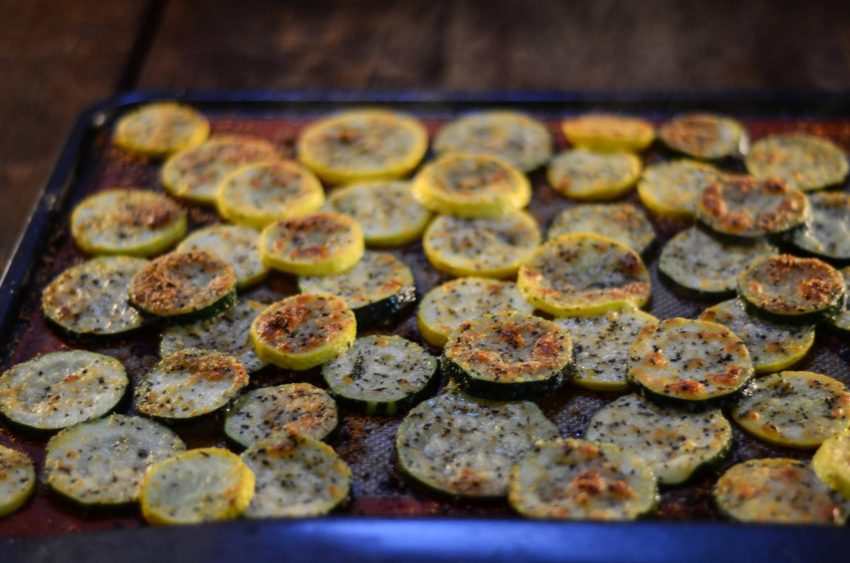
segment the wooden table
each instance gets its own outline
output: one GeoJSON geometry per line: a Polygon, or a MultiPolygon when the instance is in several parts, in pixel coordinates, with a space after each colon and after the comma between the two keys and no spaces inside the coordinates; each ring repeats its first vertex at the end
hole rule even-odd
{"type": "Polygon", "coordinates": [[[850,90],[850,1],[802,2],[798,0],[716,1],[539,0],[532,2],[440,0],[377,1],[149,0],[8,0],[0,4],[0,188],[4,197],[0,212],[0,262],[5,263],[76,113],[94,101],[129,89],[395,88],[610,90],[850,90]]]}

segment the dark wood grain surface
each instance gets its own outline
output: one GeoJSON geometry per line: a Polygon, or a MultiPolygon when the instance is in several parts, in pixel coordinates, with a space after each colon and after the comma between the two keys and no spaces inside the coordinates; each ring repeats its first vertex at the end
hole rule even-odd
{"type": "Polygon", "coordinates": [[[505,0],[320,1],[286,2],[255,0],[137,0],[131,3],[88,0],[0,1],[0,188],[5,199],[0,209],[0,262],[5,262],[75,115],[85,106],[118,91],[132,89],[401,88],[607,90],[850,90],[850,2],[741,1],[604,0],[512,2],[505,0]]]}

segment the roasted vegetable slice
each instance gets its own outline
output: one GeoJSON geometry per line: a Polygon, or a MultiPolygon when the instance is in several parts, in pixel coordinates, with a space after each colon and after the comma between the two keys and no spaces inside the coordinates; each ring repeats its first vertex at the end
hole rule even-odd
{"type": "Polygon", "coordinates": [[[594,390],[609,391],[619,391],[628,388],[627,365],[629,348],[642,327],[648,323],[658,321],[655,317],[630,305],[619,309],[608,311],[592,317],[571,317],[556,319],[556,324],[568,330],[572,338],[575,354],[575,374],[571,381],[579,386],[594,390]]]}
{"type": "Polygon", "coordinates": [[[592,234],[583,233],[562,235],[545,243],[520,267],[517,282],[520,291],[528,301],[539,309],[556,316],[591,316],[629,304],[643,306],[650,297],[650,277],[645,265],[638,254],[626,246],[611,239],[592,234]]]}
{"type": "Polygon", "coordinates": [[[555,156],[549,164],[547,171],[548,182],[556,191],[567,197],[582,200],[605,200],[617,198],[630,191],[639,178],[641,170],[641,161],[637,156],[626,152],[594,152],[580,148],[565,151],[555,156]]]}
{"type": "Polygon", "coordinates": [[[195,231],[180,243],[176,249],[177,252],[190,252],[194,250],[200,250],[219,257],[232,267],[237,278],[237,287],[243,288],[261,281],[269,273],[269,269],[260,258],[258,245],[260,232],[252,228],[233,225],[214,225],[195,231]]]}
{"type": "Polygon", "coordinates": [[[842,184],[847,178],[850,168],[846,154],[837,146],[825,138],[798,133],[768,136],[757,141],[745,159],[748,171],[756,177],[765,178],[780,178],[792,186],[804,191],[811,191],[842,184]]]}
{"type": "Polygon", "coordinates": [[[637,190],[641,201],[648,209],[662,217],[674,219],[690,219],[695,217],[697,200],[705,188],[721,179],[724,175],[721,171],[705,163],[684,159],[660,162],[649,166],[643,171],[637,190]]]}
{"type": "Polygon", "coordinates": [[[62,331],[75,336],[102,336],[122,334],[142,326],[143,320],[139,312],[128,303],[128,292],[131,280],[137,272],[147,264],[147,260],[123,256],[94,258],[65,270],[50,282],[42,292],[42,310],[46,318],[62,331]]]}
{"type": "Polygon", "coordinates": [[[588,426],[585,438],[592,441],[612,443],[632,453],[646,462],[661,483],[670,485],[682,483],[703,468],[714,466],[730,452],[732,447],[732,429],[730,424],[719,410],[712,410],[699,413],[689,413],[674,409],[660,407],[634,394],[618,398],[595,413],[588,426]]]}
{"type": "Polygon", "coordinates": [[[417,344],[398,336],[373,335],[358,338],[352,347],[323,366],[322,375],[331,393],[342,404],[370,415],[393,415],[403,411],[418,403],[430,391],[435,379],[438,366],[437,358],[433,357],[417,344]]]}
{"type": "Polygon", "coordinates": [[[439,347],[444,346],[450,333],[462,323],[487,313],[497,313],[513,311],[531,314],[534,308],[522,296],[513,282],[504,282],[482,278],[468,277],[451,280],[429,291],[422,300],[417,311],[417,323],[423,337],[430,343],[439,347]]]}
{"type": "Polygon", "coordinates": [[[413,196],[409,182],[370,182],[351,185],[333,191],[328,198],[328,205],[336,212],[351,216],[360,224],[364,234],[365,243],[370,246],[385,247],[400,246],[413,242],[419,238],[432,217],[430,211],[420,205],[413,196]]]}
{"type": "Polygon", "coordinates": [[[356,320],[354,314],[341,298],[324,294],[302,294],[286,298],[269,306],[257,316],[251,326],[250,333],[257,355],[265,361],[287,369],[305,370],[331,360],[353,343],[356,335],[356,320]]]}
{"type": "Polygon", "coordinates": [[[428,142],[426,129],[414,118],[401,113],[375,109],[349,111],[316,121],[307,126],[299,138],[297,148],[299,159],[325,182],[336,184],[375,180],[395,179],[406,175],[417,166],[425,154],[428,142]]]}
{"type": "Polygon", "coordinates": [[[839,192],[821,192],[808,196],[812,212],[809,220],[804,227],[793,232],[789,237],[790,243],[797,249],[804,253],[819,257],[826,260],[844,263],[850,260],[850,195],[839,192]]]}
{"type": "Polygon", "coordinates": [[[399,463],[403,471],[414,480],[438,492],[465,497],[504,497],[508,490],[508,474],[514,464],[540,440],[557,439],[558,431],[533,402],[519,402],[499,403],[476,399],[457,393],[449,393],[430,399],[414,407],[403,420],[396,433],[396,445],[399,463]]]}
{"type": "Polygon", "coordinates": [[[553,239],[563,234],[578,233],[591,233],[610,238],[629,247],[639,254],[644,253],[656,237],[652,225],[643,213],[630,203],[615,203],[613,204],[586,204],[567,208],[557,215],[550,226],[547,235],[547,239],[553,239]]]}
{"type": "Polygon", "coordinates": [[[139,412],[146,415],[167,419],[188,419],[210,413],[226,405],[250,380],[244,367],[234,357],[213,351],[190,348],[179,351],[164,358],[145,375],[135,388],[134,405],[139,412]]]}
{"type": "Polygon", "coordinates": [[[720,400],[734,397],[747,385],[754,373],[750,356],[743,342],[727,327],[707,321],[672,318],[648,324],[642,328],[629,350],[628,376],[630,381],[637,386],[640,392],[649,398],[673,404],[680,407],[703,407],[716,405],[720,400]]]}
{"type": "Polygon", "coordinates": [[[815,448],[828,437],[850,426],[850,393],[840,381],[824,375],[805,371],[785,371],[760,378],[753,383],[752,390],[733,407],[731,414],[738,425],[758,438],[781,446],[797,448],[815,448]]]}
{"type": "Polygon", "coordinates": [[[142,514],[146,521],[152,524],[186,524],[235,519],[244,513],[253,498],[255,490],[255,473],[235,454],[222,448],[202,448],[183,452],[151,466],[142,480],[140,499],[142,514]]]}
{"type": "Polygon", "coordinates": [[[830,487],[841,495],[845,499],[850,501],[850,430],[844,430],[826,439],[817,450],[812,460],[812,467],[819,478],[830,487]]]}
{"type": "Polygon", "coordinates": [[[561,126],[564,135],[573,145],[593,151],[606,152],[626,151],[631,152],[641,151],[650,145],[655,137],[655,131],[651,122],[642,119],[618,115],[596,114],[588,114],[562,121],[561,126]]]}
{"type": "Polygon", "coordinates": [[[218,212],[225,218],[233,222],[257,228],[262,228],[275,221],[295,216],[310,214],[317,211],[325,201],[325,195],[319,180],[310,171],[294,161],[265,161],[241,167],[224,177],[218,185],[215,196],[218,212]]]}
{"type": "Polygon", "coordinates": [[[45,481],[54,491],[82,505],[118,505],[134,502],[138,499],[141,481],[149,466],[185,450],[185,444],[176,434],[166,427],[146,418],[114,414],[105,418],[76,425],[60,432],[51,438],[46,447],[45,470],[45,481]]]}
{"type": "Polygon", "coordinates": [[[77,245],[86,252],[92,254],[121,254],[145,257],[159,254],[173,245],[185,235],[188,227],[186,211],[172,200],[162,194],[145,190],[111,189],[88,197],[75,207],[71,216],[71,233],[77,245]]]}
{"type": "Polygon", "coordinates": [[[363,231],[355,220],[345,215],[324,212],[305,216],[289,218],[270,224],[263,230],[260,240],[260,251],[262,259],[267,265],[277,270],[298,275],[327,275],[341,273],[353,267],[363,257],[364,247],[363,231]]]}
{"type": "Polygon", "coordinates": [[[350,269],[340,274],[320,276],[304,276],[299,278],[298,283],[299,290],[303,293],[319,293],[335,295],[343,299],[354,313],[359,326],[391,325],[397,321],[401,313],[416,301],[416,289],[413,274],[408,266],[391,254],[379,252],[366,252],[361,260],[350,269]]]}
{"type": "Polygon", "coordinates": [[[573,373],[573,345],[569,332],[551,321],[523,313],[506,312],[485,315],[462,323],[450,334],[442,355],[441,364],[443,372],[455,379],[465,391],[471,395],[493,399],[514,400],[543,396],[560,387],[573,373]]]}
{"type": "Polygon", "coordinates": [[[13,513],[25,503],[35,490],[36,478],[33,463],[27,454],[4,446],[0,444],[0,517],[13,513]]]}
{"type": "Polygon", "coordinates": [[[248,164],[273,160],[277,158],[275,147],[266,140],[247,136],[223,136],[214,137],[199,145],[174,154],[164,164],[161,171],[161,178],[164,188],[173,196],[204,204],[214,204],[220,183],[225,177],[239,168],[248,164]]]}
{"type": "Polygon", "coordinates": [[[122,115],[116,124],[113,140],[116,145],[128,151],[154,157],[162,157],[177,151],[195,146],[205,141],[209,135],[210,126],[208,120],[200,113],[189,106],[173,102],[161,102],[145,104],[122,115]]]}
{"type": "Polygon", "coordinates": [[[426,256],[433,267],[438,270],[454,276],[476,276],[502,278],[514,276],[521,263],[528,259],[540,243],[541,237],[536,221],[528,213],[513,210],[498,217],[484,218],[463,218],[448,216],[438,216],[427,229],[423,238],[423,246],[426,256]]]}
{"type": "Polygon", "coordinates": [[[583,520],[633,520],[654,511],[658,496],[656,479],[651,469],[643,460],[613,444],[571,439],[539,443],[533,449],[522,457],[510,473],[509,503],[518,513],[531,518],[583,520]]]}
{"type": "Polygon", "coordinates": [[[189,324],[170,326],[163,329],[159,349],[160,356],[165,357],[186,348],[196,348],[214,350],[235,357],[248,372],[254,372],[264,368],[267,364],[256,355],[249,333],[251,324],[256,316],[267,306],[256,301],[246,300],[239,303],[214,317],[189,324]]]}
{"type": "Polygon", "coordinates": [[[132,280],[129,289],[129,302],[141,312],[167,323],[183,323],[208,318],[221,313],[235,304],[237,278],[233,269],[222,259],[203,251],[195,250],[188,252],[173,252],[153,260],[138,271],[132,280]]]}
{"type": "Polygon", "coordinates": [[[840,310],[846,290],[842,274],[824,262],[814,258],[800,258],[787,254],[755,258],[738,275],[738,291],[741,298],[758,313],[777,321],[814,322],[834,315],[840,310]]]}
{"type": "Polygon", "coordinates": [[[748,139],[744,127],[738,122],[730,118],[708,114],[690,114],[678,116],[660,126],[658,130],[658,137],[668,148],[695,158],[709,160],[715,160],[731,157],[738,157],[747,151],[748,139]]]}
{"type": "Polygon", "coordinates": [[[412,192],[417,201],[426,208],[438,213],[471,218],[497,217],[509,211],[521,209],[528,205],[531,197],[531,188],[528,180],[523,173],[505,161],[494,157],[453,152],[426,165],[415,177],[412,186],[412,192]]]}
{"type": "Polygon", "coordinates": [[[774,179],[760,180],[746,176],[729,176],[708,186],[697,200],[697,216],[700,221],[712,230],[723,235],[749,239],[790,232],[803,226],[810,216],[811,212],[809,202],[801,191],[789,187],[782,182],[774,179]]]}
{"type": "Polygon", "coordinates": [[[551,135],[544,124],[526,115],[510,111],[489,111],[467,115],[448,124],[439,131],[434,142],[434,148],[439,155],[461,152],[498,157],[526,172],[536,169],[548,160],[552,152],[552,144],[551,135]]]}
{"type": "Polygon", "coordinates": [[[779,249],[764,240],[738,241],[723,240],[697,227],[692,227],[678,233],[666,243],[662,249],[659,260],[659,271],[684,289],[703,295],[721,295],[734,293],[737,287],[738,275],[745,266],[754,259],[761,256],[777,254],[779,249]]]}
{"type": "Polygon", "coordinates": [[[730,518],[742,522],[813,524],[844,524],[848,512],[818,478],[807,462],[783,458],[752,459],[733,466],[721,476],[713,490],[714,499],[719,509],[730,518]]]}
{"type": "Polygon", "coordinates": [[[245,514],[249,518],[309,517],[321,516],[328,513],[347,499],[351,482],[351,470],[329,445],[297,433],[287,432],[277,440],[256,444],[241,454],[241,458],[256,476],[256,492],[245,514]]]}
{"type": "Polygon", "coordinates": [[[38,431],[53,431],[102,416],[112,410],[122,398],[129,382],[123,364],[112,357],[83,350],[73,350],[45,354],[14,366],[0,376],[0,413],[15,423],[38,431]]]}
{"type": "Polygon", "coordinates": [[[279,439],[286,434],[288,429],[305,436],[319,440],[323,439],[336,427],[338,420],[336,404],[326,391],[308,383],[293,383],[278,386],[255,389],[244,394],[235,402],[225,418],[224,431],[229,438],[243,447],[249,447],[260,442],[279,439]]]}
{"type": "Polygon", "coordinates": [[[707,309],[700,315],[699,319],[718,323],[728,327],[744,342],[750,354],[756,374],[774,372],[787,368],[801,360],[812,347],[815,337],[815,331],[812,325],[787,324],[775,323],[749,313],[745,305],[739,299],[731,299],[707,309]]]}
{"type": "MultiPolygon", "coordinates": [[[[844,303],[838,310],[835,315],[827,319],[829,326],[838,333],[850,333],[850,299],[845,295],[844,303]]],[[[850,266],[840,270],[840,272],[845,283],[845,287],[850,287],[850,266]]]]}

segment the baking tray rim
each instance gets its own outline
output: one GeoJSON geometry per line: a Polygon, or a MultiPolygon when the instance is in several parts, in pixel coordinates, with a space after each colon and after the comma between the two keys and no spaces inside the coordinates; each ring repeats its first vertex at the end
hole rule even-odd
{"type": "MultiPolygon", "coordinates": [[[[747,560],[753,563],[776,559],[836,560],[850,548],[850,535],[845,528],[795,525],[741,525],[725,523],[643,521],[636,523],[551,522],[478,518],[397,518],[346,516],[311,520],[215,523],[182,528],[142,528],[0,539],[3,561],[111,561],[120,546],[128,561],[157,559],[186,561],[201,557],[213,561],[224,561],[243,554],[252,558],[287,552],[287,560],[304,561],[342,555],[359,560],[388,561],[404,556],[406,560],[485,560],[512,559],[519,555],[541,559],[596,561],[663,560],[747,560]]],[[[72,127],[0,279],[0,334],[6,334],[14,320],[46,231],[60,212],[77,172],[87,138],[111,116],[142,103],[172,99],[209,107],[242,105],[270,109],[306,105],[392,104],[396,105],[437,104],[474,107],[522,104],[525,108],[559,106],[565,111],[612,105],[611,110],[666,108],[665,112],[720,108],[728,112],[764,112],[775,119],[777,111],[788,117],[850,117],[850,92],[772,92],[726,91],[691,93],[635,92],[375,90],[276,90],[272,91],[131,91],[97,102],[81,112],[72,127]]]]}

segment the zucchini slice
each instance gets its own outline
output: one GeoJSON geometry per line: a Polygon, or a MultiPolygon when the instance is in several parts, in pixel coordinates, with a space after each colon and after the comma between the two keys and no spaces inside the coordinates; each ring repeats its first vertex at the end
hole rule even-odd
{"type": "Polygon", "coordinates": [[[571,381],[578,386],[593,390],[606,391],[621,391],[628,388],[627,372],[628,350],[641,328],[651,322],[658,322],[655,317],[630,305],[618,310],[611,310],[594,317],[569,317],[556,319],[555,323],[569,331],[573,341],[576,370],[571,381]]]}
{"type": "Polygon", "coordinates": [[[88,197],[75,207],[71,216],[71,233],[77,245],[88,254],[119,254],[146,257],[161,253],[185,236],[188,226],[186,211],[172,200],[161,194],[146,190],[111,189],[88,197]]]}
{"type": "Polygon", "coordinates": [[[697,200],[705,188],[721,179],[725,175],[719,169],[705,163],[684,159],[678,159],[659,163],[648,166],[643,172],[637,187],[639,198],[645,207],[659,216],[676,220],[683,219],[691,219],[695,216],[697,200]]]}
{"type": "Polygon", "coordinates": [[[122,115],[116,124],[113,140],[116,145],[127,151],[153,157],[162,157],[175,152],[195,146],[205,141],[209,135],[210,125],[207,119],[200,113],[189,106],[173,102],[162,102],[145,104],[122,115]]]}
{"type": "Polygon", "coordinates": [[[166,419],[188,419],[210,413],[226,405],[250,380],[244,367],[234,358],[216,351],[188,348],[167,356],[145,374],[136,387],[134,397],[134,406],[141,414],[166,419]]]}
{"type": "Polygon", "coordinates": [[[186,451],[152,465],[142,480],[140,498],[142,515],[149,524],[189,524],[212,521],[232,520],[243,514],[250,504],[255,492],[255,475],[239,456],[223,448],[200,448],[186,451]]]}
{"type": "Polygon", "coordinates": [[[709,308],[700,315],[699,319],[713,322],[724,325],[734,332],[745,344],[750,354],[756,374],[771,373],[785,369],[802,360],[811,348],[815,338],[814,326],[810,325],[785,324],[775,323],[750,314],[744,304],[739,299],[731,299],[709,308]]]}
{"type": "Polygon", "coordinates": [[[816,448],[829,436],[850,427],[850,393],[841,382],[828,376],[806,371],[785,371],[755,380],[751,391],[733,407],[731,413],[736,423],[745,430],[759,439],[782,446],[796,448],[816,448]]]}
{"type": "Polygon", "coordinates": [[[657,482],[652,470],[642,459],[614,444],[572,439],[560,439],[538,444],[520,459],[510,473],[509,503],[518,513],[529,518],[575,520],[601,520],[610,521],[633,520],[654,511],[658,500],[657,482]]]}
{"type": "Polygon", "coordinates": [[[824,441],[815,453],[812,460],[812,467],[819,478],[831,488],[836,491],[845,499],[850,501],[850,430],[845,430],[831,436],[824,441]]]}
{"type": "MultiPolygon", "coordinates": [[[[850,299],[845,296],[844,303],[834,316],[827,319],[829,326],[838,333],[850,333],[850,299]]],[[[840,271],[845,283],[845,287],[850,287],[850,267],[846,267],[840,271]]]]}
{"type": "Polygon", "coordinates": [[[129,293],[130,303],[142,313],[168,323],[185,323],[210,318],[235,305],[237,277],[232,267],[219,257],[203,251],[194,250],[189,252],[173,252],[157,258],[140,269],[130,282],[129,293]]]}
{"type": "Polygon", "coordinates": [[[328,199],[329,206],[335,211],[353,217],[360,225],[364,234],[365,243],[370,246],[383,247],[403,246],[419,239],[431,219],[431,213],[419,204],[413,196],[409,182],[396,181],[360,183],[340,188],[331,193],[328,199]]]}
{"type": "Polygon", "coordinates": [[[243,288],[254,284],[265,278],[269,272],[269,268],[261,261],[258,245],[260,232],[250,227],[220,224],[206,227],[193,232],[177,246],[176,252],[190,252],[194,250],[200,250],[219,257],[230,265],[233,269],[237,279],[237,288],[243,288]]]}
{"type": "Polygon", "coordinates": [[[128,292],[130,283],[135,274],[147,264],[147,260],[125,256],[112,256],[95,258],[67,269],[51,281],[42,292],[41,304],[44,315],[52,323],[66,333],[81,336],[94,335],[101,336],[122,334],[142,326],[143,320],[139,312],[128,303],[128,292]]]}
{"type": "Polygon", "coordinates": [[[498,278],[506,278],[515,275],[520,265],[530,257],[540,243],[541,235],[536,221],[531,215],[523,211],[510,211],[498,217],[484,218],[463,218],[444,215],[436,218],[426,230],[423,239],[423,248],[426,256],[433,267],[439,271],[454,276],[476,276],[498,278]]]}
{"type": "Polygon", "coordinates": [[[218,185],[215,197],[218,213],[226,219],[235,223],[257,228],[262,228],[275,221],[291,217],[315,213],[325,201],[325,195],[321,184],[314,174],[295,161],[266,161],[246,165],[235,170],[222,179],[218,185]]]}
{"type": "Polygon", "coordinates": [[[731,519],[742,522],[813,524],[843,524],[847,518],[847,511],[833,495],[826,485],[819,480],[809,464],[805,461],[783,458],[750,459],[731,467],[718,480],[713,490],[714,500],[720,510],[731,519]]]}
{"type": "Polygon", "coordinates": [[[678,116],[660,126],[658,132],[659,139],[671,150],[702,160],[717,160],[729,157],[739,157],[747,151],[748,145],[748,139],[745,129],[738,121],[725,117],[707,114],[691,114],[678,116]]]}
{"type": "Polygon", "coordinates": [[[629,351],[628,377],[641,393],[650,398],[678,406],[703,407],[714,406],[722,399],[731,398],[739,393],[749,382],[754,372],[750,356],[744,343],[729,328],[713,322],[680,318],[673,318],[647,324],[640,330],[629,351]]]}
{"type": "Polygon", "coordinates": [[[396,179],[405,176],[417,166],[424,156],[428,145],[427,132],[420,122],[408,115],[379,109],[364,109],[344,112],[309,124],[298,139],[297,150],[299,159],[325,182],[337,184],[374,180],[396,179]]]}
{"type": "Polygon", "coordinates": [[[177,246],[176,252],[182,252],[203,251],[220,258],[229,264],[233,269],[237,279],[237,286],[241,288],[254,284],[261,280],[268,274],[269,270],[260,259],[258,247],[259,231],[248,227],[220,224],[203,228],[193,232],[177,246]]]}
{"type": "Polygon", "coordinates": [[[836,145],[827,139],[799,133],[775,135],[762,138],[755,142],[745,160],[748,171],[754,176],[762,178],[780,178],[791,186],[804,191],[810,191],[841,185],[847,178],[850,168],[846,154],[836,145]]]}
{"type": "Polygon", "coordinates": [[[410,478],[435,491],[453,496],[480,498],[504,497],[508,491],[508,475],[513,465],[540,440],[552,440],[559,436],[555,425],[547,419],[537,405],[529,401],[501,403],[477,399],[458,393],[449,393],[424,401],[412,409],[400,424],[396,436],[396,446],[400,467],[410,478]]]}
{"type": "Polygon", "coordinates": [[[105,415],[120,402],[129,383],[124,367],[116,358],[83,350],[71,350],[44,354],[14,366],[0,376],[0,413],[16,424],[39,431],[54,431],[105,415]]]}
{"type": "Polygon", "coordinates": [[[305,370],[329,361],[337,356],[354,342],[357,328],[355,315],[342,298],[325,294],[301,294],[286,298],[269,306],[256,317],[250,328],[250,336],[257,354],[263,360],[286,369],[305,370]]]}
{"type": "Polygon", "coordinates": [[[288,430],[321,441],[336,428],[338,420],[336,404],[326,391],[308,383],[293,383],[278,386],[261,388],[250,391],[239,397],[228,412],[225,419],[224,431],[228,438],[246,448],[268,440],[278,440],[287,434],[288,430]]]}
{"type": "Polygon", "coordinates": [[[641,167],[641,160],[632,153],[622,152],[594,152],[580,148],[564,151],[557,155],[550,161],[547,171],[548,182],[556,191],[567,197],[582,200],[605,200],[617,198],[630,191],[640,177],[641,167]]]}
{"type": "Polygon", "coordinates": [[[647,303],[650,296],[650,277],[647,269],[639,255],[628,247],[616,241],[593,234],[581,233],[562,235],[545,243],[520,267],[517,281],[519,290],[529,302],[539,309],[556,316],[593,316],[609,310],[620,308],[630,303],[640,307],[647,303]]]}
{"type": "Polygon", "coordinates": [[[513,312],[484,315],[462,323],[450,334],[441,358],[442,371],[456,380],[462,389],[470,395],[492,399],[513,400],[544,396],[560,387],[573,373],[573,346],[570,333],[553,322],[531,315],[513,312]]]}
{"type": "Polygon", "coordinates": [[[778,254],[778,248],[764,240],[744,241],[723,240],[697,227],[692,227],[678,233],[666,243],[662,249],[659,260],[659,271],[684,289],[703,295],[722,295],[735,293],[738,275],[745,266],[757,257],[778,254]]]}
{"type": "Polygon", "coordinates": [[[793,232],[789,238],[789,242],[797,249],[805,253],[830,261],[845,263],[850,259],[850,195],[840,192],[822,192],[809,195],[808,198],[812,212],[811,217],[804,228],[793,232]]]}
{"type": "Polygon", "coordinates": [[[284,219],[268,225],[262,232],[260,240],[260,252],[263,262],[274,269],[297,275],[327,275],[341,273],[353,267],[361,258],[364,252],[364,240],[363,233],[358,223],[350,217],[335,213],[321,212],[309,215],[284,219]]]}
{"type": "Polygon", "coordinates": [[[462,152],[497,157],[505,160],[524,172],[530,172],[545,163],[552,155],[552,141],[551,136],[545,125],[539,121],[521,113],[501,110],[475,113],[460,118],[441,128],[434,141],[434,149],[439,155],[462,152]]]}
{"type": "Polygon", "coordinates": [[[598,442],[612,443],[632,453],[645,461],[662,484],[671,485],[683,483],[704,467],[713,467],[731,451],[733,438],[731,425],[719,410],[691,413],[658,406],[632,393],[619,398],[597,411],[593,416],[585,433],[585,439],[598,442]]]}
{"type": "Polygon", "coordinates": [[[351,469],[329,445],[297,433],[288,432],[276,441],[257,444],[242,453],[241,458],[254,474],[256,479],[256,492],[244,516],[250,518],[313,517],[327,514],[347,499],[351,484],[351,469]]]}
{"type": "Polygon", "coordinates": [[[335,295],[343,299],[353,311],[359,326],[384,325],[394,324],[404,310],[416,301],[416,289],[413,274],[408,266],[391,254],[380,252],[365,252],[362,259],[350,269],[340,274],[323,276],[304,276],[297,279],[300,293],[321,293],[335,295]]]}
{"type": "Polygon", "coordinates": [[[190,324],[169,326],[163,330],[158,353],[163,358],[186,348],[196,348],[214,350],[235,357],[249,373],[256,372],[268,365],[256,355],[249,334],[251,324],[258,314],[266,308],[265,304],[251,300],[244,300],[216,316],[190,324]]]}
{"type": "Polygon", "coordinates": [[[789,187],[781,181],[772,179],[761,180],[746,176],[730,176],[706,187],[697,201],[697,217],[699,221],[715,232],[732,237],[749,239],[788,233],[804,225],[811,214],[810,205],[804,193],[789,187]]]}
{"type": "Polygon", "coordinates": [[[655,233],[652,225],[643,213],[630,203],[614,203],[612,204],[584,204],[565,209],[556,216],[549,228],[547,238],[552,239],[564,234],[579,233],[591,233],[610,238],[629,247],[639,254],[643,254],[655,239],[655,233]]]}
{"type": "Polygon", "coordinates": [[[171,156],[164,164],[161,170],[161,181],[166,191],[176,197],[203,204],[214,204],[220,182],[227,176],[239,168],[248,164],[273,160],[278,157],[274,145],[263,139],[247,136],[221,136],[214,137],[199,145],[179,152],[171,156]]]}
{"type": "Polygon", "coordinates": [[[814,322],[833,316],[841,309],[846,289],[842,274],[831,266],[816,258],[800,258],[787,254],[755,258],[738,275],[738,293],[743,300],[758,313],[777,321],[814,322]]]}
{"type": "Polygon", "coordinates": [[[149,466],[185,450],[185,444],[176,434],[166,427],[146,418],[113,414],[98,420],[79,424],[61,431],[50,439],[46,446],[45,471],[45,482],[57,493],[82,505],[120,505],[138,501],[141,480],[149,466]]]}
{"type": "Polygon", "coordinates": [[[499,313],[513,311],[529,314],[533,312],[534,307],[527,302],[518,291],[515,283],[472,277],[451,280],[429,291],[422,300],[417,311],[417,323],[423,337],[434,346],[442,347],[446,344],[449,334],[462,323],[487,313],[499,313]]]}
{"type": "Polygon", "coordinates": [[[437,360],[417,344],[398,336],[372,335],[356,339],[352,347],[322,367],[322,375],[331,393],[341,404],[370,415],[394,415],[415,405],[430,391],[431,383],[436,383],[437,360]]]}
{"type": "Polygon", "coordinates": [[[0,444],[0,518],[14,512],[22,506],[35,491],[36,477],[33,463],[27,454],[4,446],[0,444]]]}
{"type": "Polygon", "coordinates": [[[511,164],[495,157],[462,153],[450,153],[424,166],[415,177],[411,188],[413,195],[422,206],[437,213],[470,218],[496,217],[512,210],[518,210],[527,206],[531,198],[531,188],[527,177],[511,164]]]}
{"type": "Polygon", "coordinates": [[[578,147],[593,151],[604,152],[638,152],[648,147],[655,138],[655,129],[651,122],[638,118],[618,115],[596,114],[587,114],[562,121],[561,127],[565,137],[572,144],[578,147]]]}

